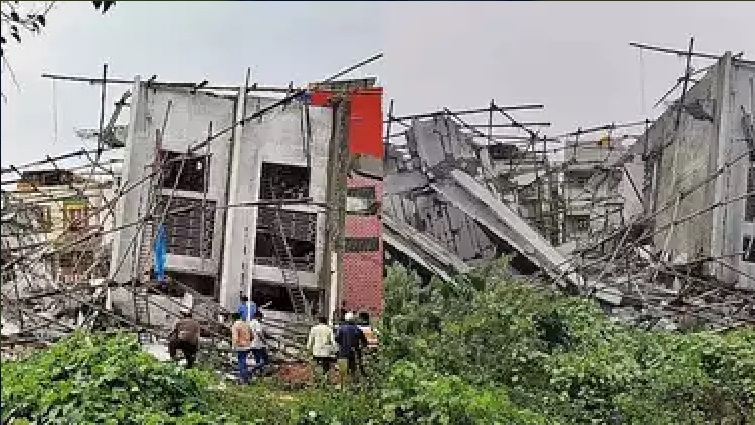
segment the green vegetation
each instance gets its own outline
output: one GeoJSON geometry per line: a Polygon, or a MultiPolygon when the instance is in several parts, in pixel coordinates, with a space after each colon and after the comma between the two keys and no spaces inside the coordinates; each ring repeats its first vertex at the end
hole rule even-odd
{"type": "Polygon", "coordinates": [[[124,335],[109,337],[77,333],[46,350],[38,352],[25,360],[2,363],[2,412],[4,424],[6,417],[26,418],[28,422],[20,421],[16,423],[41,423],[82,424],[86,423],[139,424],[178,423],[177,417],[181,423],[222,423],[223,417],[212,413],[203,397],[204,385],[212,379],[211,375],[198,371],[185,372],[174,363],[162,363],[142,351],[135,338],[124,335]]]}
{"type": "MultiPolygon", "coordinates": [[[[386,323],[383,331],[384,359],[411,359],[420,369],[457,378],[475,388],[499,388],[507,393],[512,406],[539,414],[539,419],[526,414],[518,423],[537,423],[540,418],[548,418],[548,423],[617,423],[638,424],[755,423],[755,330],[743,329],[724,334],[709,332],[678,334],[633,329],[611,322],[595,304],[581,299],[567,298],[516,283],[500,272],[505,269],[496,263],[449,283],[435,282],[426,302],[420,302],[420,294],[403,283],[407,278],[401,270],[390,271],[386,284],[386,323]]],[[[507,420],[492,416],[477,415],[476,419],[489,423],[507,420]]]]}
{"type": "Polygon", "coordinates": [[[223,388],[211,373],[199,371],[184,372],[174,364],[159,362],[140,352],[134,339],[123,336],[109,338],[80,334],[25,360],[5,363],[2,367],[2,416],[24,417],[30,422],[46,419],[53,423],[190,423],[341,424],[399,425],[404,424],[656,424],[755,423],[755,332],[748,328],[723,334],[708,332],[677,334],[636,330],[612,322],[591,302],[565,297],[513,282],[496,263],[446,284],[434,280],[429,291],[419,292],[406,270],[391,268],[386,283],[386,313],[382,327],[380,352],[369,362],[370,380],[343,391],[321,383],[304,390],[287,390],[269,380],[243,389],[231,384],[223,388]]]}

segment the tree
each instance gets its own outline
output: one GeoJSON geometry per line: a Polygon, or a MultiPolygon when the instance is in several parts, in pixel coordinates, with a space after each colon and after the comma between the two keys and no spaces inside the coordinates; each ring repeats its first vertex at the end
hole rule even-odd
{"type": "MultiPolygon", "coordinates": [[[[22,32],[33,34],[39,34],[47,23],[47,16],[56,2],[47,2],[40,7],[36,3],[32,3],[31,7],[28,7],[26,2],[22,8],[19,1],[2,1],[1,24],[2,22],[2,35],[0,35],[0,56],[3,56],[5,52],[5,47],[8,42],[8,37],[14,39],[17,43],[21,43],[22,38],[21,36],[22,32]]],[[[92,3],[95,9],[101,10],[104,15],[116,2],[114,1],[93,1],[92,3]]]]}

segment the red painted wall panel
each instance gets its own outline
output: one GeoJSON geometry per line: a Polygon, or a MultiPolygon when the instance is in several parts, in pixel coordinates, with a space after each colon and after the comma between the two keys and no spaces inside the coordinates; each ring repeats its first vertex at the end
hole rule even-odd
{"type": "Polygon", "coordinates": [[[383,308],[383,258],[382,249],[373,253],[348,253],[344,255],[343,280],[343,298],[346,310],[355,311],[367,311],[373,316],[379,316],[383,308]]]}
{"type": "Polygon", "coordinates": [[[369,89],[361,90],[350,95],[351,109],[349,127],[349,146],[351,154],[362,154],[382,158],[384,154],[382,135],[382,88],[369,89]]]}
{"type": "Polygon", "coordinates": [[[332,95],[332,93],[327,91],[314,91],[309,93],[310,97],[310,103],[314,106],[328,106],[332,95]]]}

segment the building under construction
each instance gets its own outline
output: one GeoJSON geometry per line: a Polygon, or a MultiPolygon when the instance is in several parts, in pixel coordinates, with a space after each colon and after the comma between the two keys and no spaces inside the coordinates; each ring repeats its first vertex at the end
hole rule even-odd
{"type": "MultiPolygon", "coordinates": [[[[3,193],[3,204],[16,206],[5,210],[10,214],[3,221],[3,246],[8,254],[12,248],[35,244],[43,245],[49,243],[64,245],[74,240],[101,223],[107,226],[112,226],[112,217],[107,217],[104,212],[88,218],[88,208],[102,209],[102,203],[112,192],[114,183],[110,178],[87,180],[71,170],[44,170],[42,171],[23,171],[15,189],[3,193]]],[[[100,237],[91,239],[85,244],[81,244],[55,252],[36,265],[38,276],[50,276],[54,282],[71,283],[81,278],[77,274],[78,269],[85,270],[95,264],[94,255],[101,255],[102,248],[110,246],[112,238],[100,237]]],[[[92,275],[99,278],[107,277],[109,260],[109,255],[92,270],[92,275]]]]}
{"type": "Polygon", "coordinates": [[[444,279],[501,256],[510,256],[509,273],[532,283],[547,283],[566,293],[596,297],[608,311],[633,320],[669,320],[682,327],[691,319],[717,327],[755,321],[754,218],[753,126],[755,63],[733,54],[716,55],[633,44],[637,47],[685,57],[688,63],[678,84],[664,96],[679,95],[657,119],[581,127],[567,134],[547,135],[549,124],[536,118],[545,105],[503,105],[493,102],[483,108],[395,116],[392,101],[385,123],[382,117],[382,92],[373,79],[338,81],[336,77],[307,87],[213,86],[208,83],[165,83],[150,79],[91,78],[48,76],[102,86],[103,105],[99,129],[79,133],[96,141],[98,147],[3,170],[3,295],[4,323],[41,339],[38,329],[51,328],[61,335],[78,327],[124,327],[162,338],[181,308],[192,308],[207,338],[225,338],[224,318],[245,294],[265,309],[269,326],[277,331],[278,352],[301,346],[301,328],[316,314],[333,316],[341,309],[381,313],[384,261],[412,266],[426,282],[433,274],[444,279]],[[128,86],[106,124],[105,89],[128,86]],[[691,60],[710,62],[693,71],[691,60]],[[76,166],[61,166],[61,160],[80,160],[76,166]]]}
{"type": "Polygon", "coordinates": [[[382,278],[378,226],[352,224],[357,213],[360,220],[377,220],[377,211],[346,211],[348,192],[364,187],[373,203],[377,200],[375,187],[382,177],[370,160],[381,164],[381,103],[381,90],[374,87],[374,80],[348,82],[314,89],[283,106],[261,114],[280,99],[244,93],[243,87],[231,95],[155,86],[136,80],[131,99],[131,115],[125,153],[123,181],[138,181],[160,169],[147,183],[121,197],[116,212],[116,225],[144,220],[144,227],[121,230],[114,245],[111,275],[116,282],[147,281],[154,275],[152,247],[158,225],[163,224],[167,243],[166,274],[230,309],[237,304],[241,293],[274,311],[308,315],[332,313],[344,301],[349,308],[379,313],[379,297],[355,300],[347,295],[377,289],[357,287],[382,278]],[[348,274],[352,253],[371,254],[375,263],[359,281],[348,274]],[[233,124],[252,113],[260,116],[237,125],[233,124]],[[209,139],[219,130],[231,129],[220,136],[209,139]],[[121,268],[115,258],[128,266],[121,268]],[[365,281],[372,269],[374,277],[365,281]]]}
{"type": "MultiPolygon", "coordinates": [[[[107,78],[102,79],[56,76],[50,78],[102,85],[103,108],[99,130],[79,131],[81,138],[97,139],[97,149],[69,154],[64,157],[89,160],[76,173],[61,168],[57,157],[3,170],[4,175],[15,173],[17,180],[3,180],[3,273],[13,281],[4,281],[3,306],[15,312],[15,318],[4,315],[4,325],[14,325],[21,334],[45,325],[64,333],[77,326],[127,326],[146,336],[162,337],[183,308],[192,308],[209,338],[224,337],[224,319],[238,306],[240,295],[247,295],[266,310],[281,351],[300,344],[293,329],[317,314],[333,316],[340,307],[376,315],[382,310],[382,243],[379,217],[382,175],[382,89],[375,86],[375,79],[345,80],[330,79],[303,89],[262,87],[248,84],[234,87],[160,82],[155,78],[127,80],[107,78]],[[121,158],[118,170],[109,170],[108,194],[78,196],[81,206],[73,222],[89,226],[62,229],[66,249],[85,246],[96,253],[86,264],[78,257],[67,281],[53,278],[62,267],[46,260],[64,250],[51,240],[42,215],[21,213],[67,203],[49,194],[52,182],[34,182],[32,174],[48,176],[50,168],[70,177],[71,190],[93,175],[89,168],[101,169],[107,153],[121,158]],[[105,89],[131,85],[116,105],[109,123],[105,125],[105,89]],[[61,300],[74,305],[74,311],[50,310],[48,300],[61,300]],[[41,289],[34,294],[16,291],[28,280],[41,289]],[[26,239],[10,244],[5,231],[12,228],[26,239]],[[27,240],[35,225],[47,236],[32,243],[27,240]],[[164,239],[164,263],[157,255],[164,239]],[[47,264],[32,275],[32,264],[47,264]]],[[[378,59],[378,55],[349,70],[378,59]]]]}

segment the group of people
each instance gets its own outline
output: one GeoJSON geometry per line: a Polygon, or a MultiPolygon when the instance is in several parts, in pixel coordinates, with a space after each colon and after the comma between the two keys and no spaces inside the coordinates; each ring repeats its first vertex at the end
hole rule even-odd
{"type": "MultiPolygon", "coordinates": [[[[338,369],[340,382],[344,383],[348,379],[356,379],[359,373],[364,376],[363,353],[368,344],[365,334],[357,324],[354,313],[345,312],[335,330],[329,325],[326,317],[319,317],[319,323],[311,328],[306,346],[315,361],[327,377],[335,361],[338,369]]],[[[261,373],[269,363],[266,338],[261,321],[263,314],[246,296],[242,296],[240,305],[232,315],[231,335],[232,349],[237,355],[239,378],[243,384],[249,383],[251,375],[261,373]],[[250,370],[247,363],[250,352],[254,360],[254,367],[250,370]]],[[[200,325],[192,316],[190,311],[182,311],[182,317],[176,324],[169,337],[168,346],[171,359],[175,359],[178,350],[182,351],[186,360],[186,368],[193,368],[199,345],[200,325]]]]}
{"type": "Polygon", "coordinates": [[[236,312],[232,313],[233,323],[231,327],[232,345],[233,350],[236,352],[239,370],[239,377],[242,383],[247,384],[250,378],[250,373],[247,362],[250,352],[254,359],[254,366],[251,373],[256,374],[262,372],[268,363],[268,358],[267,345],[265,341],[265,334],[261,322],[263,315],[252,301],[251,303],[246,296],[242,296],[240,304],[236,312]]]}
{"type": "MultiPolygon", "coordinates": [[[[241,382],[248,383],[251,374],[263,371],[269,362],[266,339],[261,322],[263,315],[256,307],[255,303],[249,303],[247,297],[242,296],[238,310],[232,314],[233,322],[231,326],[232,347],[237,356],[241,382]],[[255,364],[251,371],[248,367],[247,360],[251,352],[255,364]]],[[[192,316],[191,311],[185,309],[182,313],[182,318],[178,320],[168,338],[168,350],[171,359],[176,360],[177,352],[181,351],[186,361],[186,368],[190,370],[194,365],[199,346],[200,324],[192,316]]]]}
{"type": "Polygon", "coordinates": [[[339,383],[343,383],[348,379],[354,379],[365,374],[363,359],[363,350],[369,345],[363,330],[355,323],[355,314],[348,312],[343,317],[342,321],[335,331],[328,325],[327,317],[319,317],[319,324],[312,327],[308,336],[307,347],[316,363],[321,367],[323,372],[327,377],[335,358],[339,374],[339,383]]]}

